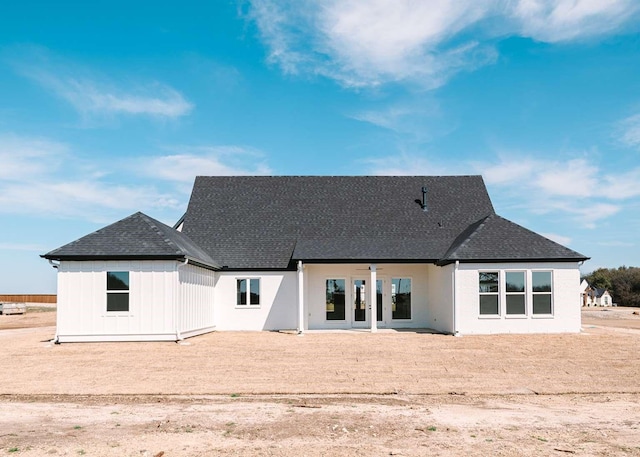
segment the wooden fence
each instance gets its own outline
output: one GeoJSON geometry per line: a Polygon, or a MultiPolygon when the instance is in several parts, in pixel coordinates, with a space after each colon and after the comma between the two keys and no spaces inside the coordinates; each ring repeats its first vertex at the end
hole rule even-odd
{"type": "Polygon", "coordinates": [[[6,303],[6,302],[29,303],[57,303],[57,295],[53,294],[6,294],[4,295],[0,295],[0,302],[6,303]]]}

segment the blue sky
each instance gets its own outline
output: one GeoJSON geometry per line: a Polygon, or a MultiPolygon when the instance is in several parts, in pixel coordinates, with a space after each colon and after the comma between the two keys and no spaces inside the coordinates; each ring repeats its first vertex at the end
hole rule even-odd
{"type": "Polygon", "coordinates": [[[640,266],[640,3],[635,0],[316,0],[276,0],[192,2],[8,2],[0,16],[0,270],[0,293],[55,293],[55,271],[39,255],[140,210],[171,225],[184,213],[195,175],[272,174],[276,175],[451,174],[483,174],[497,213],[593,258],[582,267],[585,273],[599,267],[640,266]]]}

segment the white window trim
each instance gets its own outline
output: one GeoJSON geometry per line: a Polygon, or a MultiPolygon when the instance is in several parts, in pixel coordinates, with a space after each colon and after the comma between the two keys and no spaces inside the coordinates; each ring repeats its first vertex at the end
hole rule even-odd
{"type": "Polygon", "coordinates": [[[105,277],[105,293],[104,312],[103,317],[133,317],[132,309],[131,294],[131,284],[132,276],[130,270],[105,270],[104,279],[105,277]],[[107,282],[108,280],[108,273],[115,273],[118,272],[124,272],[128,273],[128,278],[129,282],[127,290],[109,290],[107,282]],[[127,294],[129,298],[128,307],[128,311],[108,311],[108,294],[127,294]]]}
{"type": "Polygon", "coordinates": [[[546,269],[537,269],[535,270],[530,270],[531,274],[531,281],[530,292],[531,300],[530,311],[530,315],[532,319],[550,319],[555,317],[555,313],[554,298],[555,294],[554,277],[554,270],[546,269]],[[545,272],[550,273],[551,279],[551,292],[533,292],[533,272],[545,272]],[[533,305],[533,299],[534,295],[550,295],[551,301],[551,313],[538,314],[534,314],[533,305]]]}
{"type": "Polygon", "coordinates": [[[263,299],[262,294],[262,290],[261,277],[251,276],[244,276],[240,277],[235,277],[235,309],[257,309],[261,308],[262,303],[263,299]],[[239,280],[246,280],[247,282],[246,298],[247,304],[244,305],[238,304],[237,295],[237,286],[239,280]],[[251,286],[250,287],[251,280],[259,280],[259,304],[250,304],[250,300],[251,286]]]}
{"type": "Polygon", "coordinates": [[[479,319],[501,319],[502,317],[502,289],[501,285],[503,281],[503,270],[497,269],[488,269],[484,270],[478,270],[478,276],[476,282],[478,301],[477,311],[479,319]],[[480,292],[479,287],[480,273],[494,273],[498,272],[498,292],[480,292]],[[480,314],[480,295],[492,296],[497,295],[498,299],[498,314],[480,314]]]}
{"type": "MultiPolygon", "coordinates": [[[[389,282],[389,300],[390,310],[391,322],[400,323],[410,323],[414,321],[415,310],[414,303],[414,298],[413,289],[414,281],[412,276],[395,276],[391,275],[389,282]],[[393,279],[411,279],[411,319],[393,319],[393,295],[392,291],[393,283],[393,279]]],[[[384,291],[384,282],[383,284],[383,293],[384,291]]]]}
{"type": "Polygon", "coordinates": [[[323,306],[322,311],[325,324],[344,324],[348,322],[352,322],[351,309],[351,293],[349,285],[350,281],[345,277],[332,276],[328,276],[324,278],[323,284],[324,288],[324,293],[323,306]],[[345,319],[341,320],[331,320],[327,319],[326,302],[326,289],[328,280],[344,280],[345,284],[345,319]]]}
{"type": "Polygon", "coordinates": [[[478,282],[480,273],[493,273],[498,272],[498,314],[480,314],[479,305],[479,297],[482,295],[495,295],[495,293],[484,292],[484,293],[478,292],[478,319],[551,319],[555,318],[555,312],[554,299],[555,295],[554,274],[554,269],[483,269],[478,271],[478,282]],[[506,305],[506,272],[525,272],[525,314],[507,314],[506,305]],[[533,292],[533,272],[546,272],[551,274],[551,292],[533,292]],[[534,295],[544,295],[547,294],[551,296],[551,313],[543,314],[533,314],[533,299],[534,295]]]}
{"type": "Polygon", "coordinates": [[[529,276],[527,270],[504,270],[500,272],[504,277],[504,315],[506,319],[525,319],[528,317],[530,309],[530,301],[528,298],[528,290],[530,281],[529,276]],[[524,292],[507,292],[506,281],[507,273],[524,273],[524,292]],[[509,314],[507,306],[507,295],[520,295],[524,296],[524,314],[509,314]]]}

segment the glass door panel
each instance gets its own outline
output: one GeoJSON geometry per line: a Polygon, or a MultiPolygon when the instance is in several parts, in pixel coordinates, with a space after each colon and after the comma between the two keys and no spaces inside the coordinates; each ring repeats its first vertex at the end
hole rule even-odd
{"type": "Polygon", "coordinates": [[[362,279],[354,279],[353,282],[353,306],[354,314],[353,316],[354,322],[363,323],[367,322],[367,289],[366,280],[362,279]]]}
{"type": "Polygon", "coordinates": [[[379,279],[376,282],[376,298],[377,322],[381,322],[384,320],[383,317],[383,281],[379,279]]]}

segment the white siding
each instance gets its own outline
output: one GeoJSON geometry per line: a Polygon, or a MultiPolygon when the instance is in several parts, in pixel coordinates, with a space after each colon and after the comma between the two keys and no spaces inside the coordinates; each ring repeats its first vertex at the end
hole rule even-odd
{"type": "Polygon", "coordinates": [[[297,325],[297,272],[217,272],[215,290],[215,314],[216,330],[272,330],[295,329],[297,325]],[[243,306],[237,306],[237,286],[235,281],[239,278],[260,278],[260,303],[259,307],[243,306]]]}
{"type": "MultiPolygon", "coordinates": [[[[345,329],[354,327],[353,314],[353,301],[351,283],[354,279],[365,279],[367,284],[367,295],[370,279],[369,264],[308,264],[304,266],[305,286],[305,320],[307,329],[345,329]],[[345,279],[346,290],[345,305],[345,321],[326,321],[326,279],[345,279]]],[[[429,326],[428,266],[417,264],[377,264],[377,280],[384,280],[383,291],[383,322],[378,322],[378,327],[395,328],[424,328],[429,326]],[[412,310],[411,319],[405,320],[393,320],[390,305],[390,299],[391,289],[390,282],[392,278],[411,278],[412,310]]]]}
{"type": "Polygon", "coordinates": [[[179,320],[179,336],[182,337],[192,336],[214,330],[214,318],[215,274],[213,271],[190,265],[181,265],[178,267],[179,275],[179,299],[177,303],[179,320]]]}
{"type": "Polygon", "coordinates": [[[190,265],[182,265],[175,261],[62,261],[58,270],[58,302],[57,335],[60,342],[91,341],[117,341],[174,340],[212,330],[214,325],[214,272],[190,265]],[[106,271],[129,271],[129,312],[107,312],[106,271]]]}
{"type": "Polygon", "coordinates": [[[443,333],[454,333],[453,300],[453,282],[454,264],[441,267],[434,265],[428,265],[428,320],[425,326],[443,333]]]}
{"type": "Polygon", "coordinates": [[[579,332],[581,325],[579,283],[580,285],[580,275],[577,263],[548,263],[503,263],[481,264],[460,264],[457,276],[457,288],[456,305],[458,309],[457,330],[462,334],[521,333],[546,333],[579,332]],[[526,317],[506,316],[505,307],[504,288],[501,283],[500,304],[500,315],[496,317],[479,315],[479,297],[478,273],[480,271],[500,271],[502,276],[504,271],[525,271],[530,285],[531,271],[552,271],[553,298],[552,296],[553,316],[532,316],[531,309],[532,297],[529,285],[526,298],[527,312],[526,317]]]}

